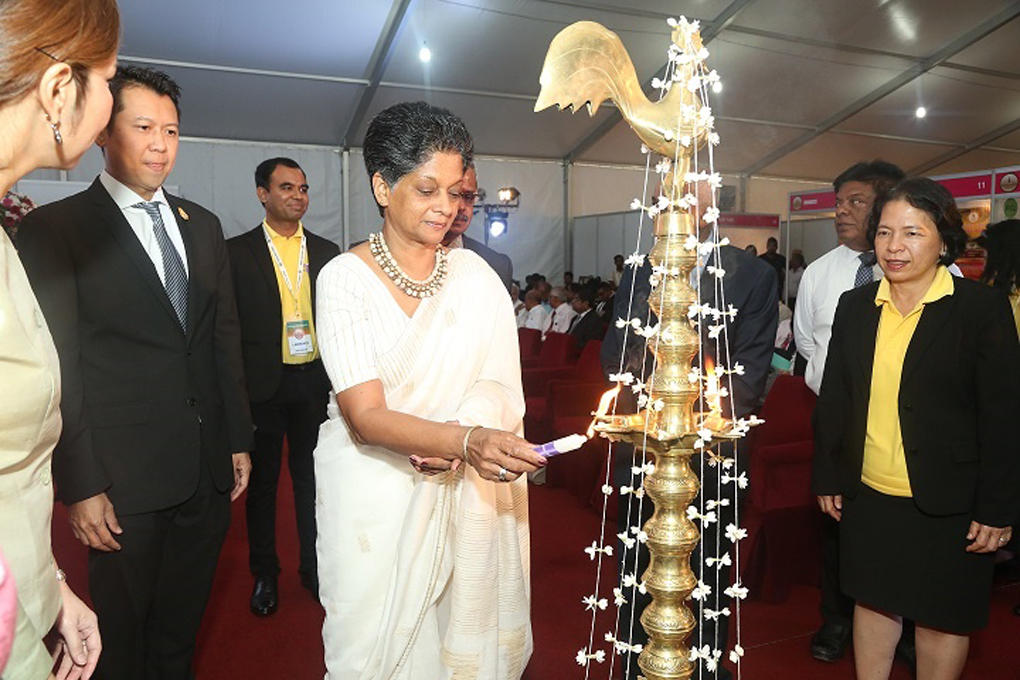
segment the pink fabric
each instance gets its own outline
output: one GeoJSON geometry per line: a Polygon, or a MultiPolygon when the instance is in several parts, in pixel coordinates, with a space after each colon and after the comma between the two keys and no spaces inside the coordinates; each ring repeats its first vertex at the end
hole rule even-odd
{"type": "Polygon", "coordinates": [[[5,668],[11,651],[16,623],[17,613],[17,600],[16,587],[13,576],[1,551],[0,553],[0,673],[5,668]]]}

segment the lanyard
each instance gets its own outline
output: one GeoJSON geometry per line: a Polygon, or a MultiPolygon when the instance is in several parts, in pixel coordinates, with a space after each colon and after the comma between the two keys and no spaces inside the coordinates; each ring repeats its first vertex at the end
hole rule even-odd
{"type": "Polygon", "coordinates": [[[296,309],[299,309],[299,295],[302,283],[307,255],[307,248],[306,237],[302,231],[302,234],[297,266],[297,280],[296,287],[292,284],[287,270],[278,251],[273,242],[269,229],[264,220],[263,225],[264,235],[271,254],[287,289],[291,294],[295,302],[296,309]]]}

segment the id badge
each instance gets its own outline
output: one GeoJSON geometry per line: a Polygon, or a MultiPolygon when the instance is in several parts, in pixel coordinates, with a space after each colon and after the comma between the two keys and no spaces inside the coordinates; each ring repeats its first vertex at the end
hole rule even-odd
{"type": "Polygon", "coordinates": [[[302,356],[312,354],[314,350],[309,320],[295,320],[286,322],[286,329],[289,351],[292,356],[302,356]]]}

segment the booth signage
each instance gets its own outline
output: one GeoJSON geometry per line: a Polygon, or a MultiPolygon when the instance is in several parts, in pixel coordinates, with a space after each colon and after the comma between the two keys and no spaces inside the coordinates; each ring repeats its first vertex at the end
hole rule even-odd
{"type": "Polygon", "coordinates": [[[815,191],[794,193],[790,195],[790,204],[789,209],[791,213],[824,212],[833,212],[835,209],[835,192],[830,190],[815,191]]]}
{"type": "Polygon", "coordinates": [[[998,184],[997,193],[1009,194],[1017,191],[1018,185],[1018,177],[1016,172],[1008,172],[1001,174],[997,174],[996,179],[998,184]]]}
{"type": "Polygon", "coordinates": [[[770,214],[744,213],[721,213],[717,223],[719,227],[727,228],[745,227],[778,229],[780,225],[780,215],[770,214]]]}
{"type": "Polygon", "coordinates": [[[990,195],[993,184],[993,177],[991,173],[981,173],[972,175],[947,177],[943,178],[932,177],[944,187],[950,191],[954,198],[983,197],[990,195]]]}

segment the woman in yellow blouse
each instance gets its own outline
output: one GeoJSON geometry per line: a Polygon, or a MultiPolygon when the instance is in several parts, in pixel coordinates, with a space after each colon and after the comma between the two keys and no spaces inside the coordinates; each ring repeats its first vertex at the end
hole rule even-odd
{"type": "MultiPolygon", "coordinates": [[[[10,240],[0,232],[0,547],[17,587],[17,607],[11,655],[0,673],[5,680],[35,680],[48,677],[89,678],[99,658],[101,643],[95,615],[71,591],[53,559],[50,542],[50,525],[53,503],[51,454],[60,434],[60,387],[57,357],[50,334],[10,240]],[[53,630],[57,633],[57,649],[48,650],[42,639],[53,630]]],[[[78,161],[108,121],[113,101],[106,81],[113,76],[119,36],[119,15],[115,0],[3,0],[0,4],[0,197],[21,177],[39,167],[70,168],[78,161]]]]}
{"type": "Polygon", "coordinates": [[[916,621],[917,671],[922,680],[959,678],[966,660],[970,632],[987,625],[994,550],[1009,541],[1018,513],[1018,441],[1011,424],[1020,408],[1020,348],[1009,302],[1003,291],[949,275],[947,269],[966,243],[962,220],[950,193],[931,179],[906,179],[875,203],[867,231],[885,278],[845,293],[839,302],[815,418],[815,451],[813,486],[822,510],[840,521],[842,589],[855,599],[854,650],[858,678],[888,678],[903,617],[916,621]]]}

